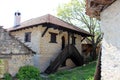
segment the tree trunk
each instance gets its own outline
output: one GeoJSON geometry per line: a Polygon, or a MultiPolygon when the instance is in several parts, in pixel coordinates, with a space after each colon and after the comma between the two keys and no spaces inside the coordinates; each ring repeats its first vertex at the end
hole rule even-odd
{"type": "Polygon", "coordinates": [[[94,76],[94,80],[101,80],[101,53],[100,51],[98,58],[96,69],[95,75],[94,76]]]}
{"type": "Polygon", "coordinates": [[[92,60],[96,60],[97,59],[96,50],[96,46],[93,46],[91,54],[92,60]]]}

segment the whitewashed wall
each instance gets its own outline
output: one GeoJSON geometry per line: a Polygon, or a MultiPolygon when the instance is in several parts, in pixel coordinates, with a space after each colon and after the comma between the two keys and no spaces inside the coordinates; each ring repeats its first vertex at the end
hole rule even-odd
{"type": "Polygon", "coordinates": [[[102,44],[103,42],[102,49],[102,53],[101,62],[102,60],[101,65],[102,65],[101,68],[102,71],[101,74],[102,77],[101,80],[120,80],[120,0],[118,0],[115,2],[107,8],[101,13],[101,26],[102,30],[104,33],[104,38],[102,44]]]}

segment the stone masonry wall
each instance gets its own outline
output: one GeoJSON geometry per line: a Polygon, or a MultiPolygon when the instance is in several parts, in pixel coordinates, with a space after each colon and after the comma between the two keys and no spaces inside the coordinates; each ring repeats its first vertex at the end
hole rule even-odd
{"type": "Polygon", "coordinates": [[[20,54],[18,53],[23,54],[28,54],[26,53],[31,54],[32,54],[32,51],[29,49],[23,44],[19,41],[9,34],[10,33],[4,30],[4,29],[0,27],[0,54],[20,54]]]}
{"type": "Polygon", "coordinates": [[[12,35],[17,38],[23,43],[29,47],[38,54],[39,52],[40,54],[40,43],[39,45],[41,35],[41,31],[40,30],[41,26],[37,27],[35,27],[27,29],[17,31],[13,32],[11,32],[12,35]],[[25,33],[27,32],[31,32],[31,42],[27,42],[23,41],[25,40],[25,33]]]}
{"type": "Polygon", "coordinates": [[[16,74],[21,66],[29,65],[33,65],[33,61],[32,57],[33,59],[32,55],[14,55],[10,58],[12,59],[6,59],[8,60],[8,64],[9,68],[8,66],[8,72],[13,76],[16,74]]]}
{"type": "Polygon", "coordinates": [[[101,26],[102,30],[104,33],[104,37],[102,43],[103,43],[102,46],[102,50],[101,65],[101,80],[120,80],[120,0],[116,0],[114,3],[104,10],[101,14],[101,26]]]}
{"type": "Polygon", "coordinates": [[[10,32],[5,31],[1,26],[0,28],[0,59],[4,61],[5,62],[5,66],[4,67],[6,71],[7,72],[12,73],[10,74],[15,75],[20,67],[26,65],[33,65],[32,57],[34,52],[30,49],[27,47],[22,43],[15,38],[8,33],[10,32]]]}

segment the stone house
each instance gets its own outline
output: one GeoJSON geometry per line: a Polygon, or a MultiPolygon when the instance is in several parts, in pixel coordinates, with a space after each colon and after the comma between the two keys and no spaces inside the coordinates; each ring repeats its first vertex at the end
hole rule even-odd
{"type": "Polygon", "coordinates": [[[100,62],[101,66],[100,68],[101,73],[98,80],[120,80],[120,72],[119,74],[120,70],[120,38],[119,40],[120,32],[120,8],[119,10],[120,4],[120,0],[86,0],[86,14],[90,15],[89,16],[97,18],[101,20],[101,28],[104,34],[103,40],[102,43],[102,49],[101,60],[101,64],[100,62]]]}
{"type": "Polygon", "coordinates": [[[1,60],[3,64],[0,64],[0,68],[2,70],[4,71],[0,71],[1,72],[0,77],[2,77],[2,76],[5,72],[9,72],[10,74],[14,76],[18,71],[21,66],[28,65],[33,65],[33,61],[32,56],[36,53],[30,49],[18,40],[11,35],[10,34],[9,32],[8,32],[0,26],[0,60],[1,60]],[[4,68],[2,69],[1,68],[2,66],[4,68]]]}
{"type": "MultiPolygon", "coordinates": [[[[34,65],[38,67],[41,71],[42,72],[44,72],[47,68],[51,66],[51,64],[55,63],[55,60],[60,57],[60,53],[62,55],[62,54],[64,55],[63,61],[65,59],[65,65],[71,66],[70,67],[74,65],[75,59],[75,57],[73,60],[66,58],[68,57],[64,57],[67,51],[69,49],[64,50],[67,46],[71,44],[75,46],[74,49],[78,51],[75,52],[78,53],[79,51],[79,55],[82,55],[81,50],[81,42],[83,38],[84,37],[93,36],[86,31],[79,28],[64,21],[56,17],[49,14],[36,18],[31,19],[24,22],[20,23],[20,13],[18,12],[15,13],[15,18],[17,21],[17,22],[15,21],[15,26],[9,30],[11,34],[12,35],[18,39],[30,48],[37,53],[34,57],[34,65]]],[[[62,60],[58,60],[54,66],[54,68],[56,64],[59,63],[57,67],[54,69],[58,69],[58,67],[64,62],[59,62],[62,61],[62,60]]],[[[78,55],[77,53],[76,55],[78,55]]],[[[51,70],[52,72],[52,69],[51,70]]]]}

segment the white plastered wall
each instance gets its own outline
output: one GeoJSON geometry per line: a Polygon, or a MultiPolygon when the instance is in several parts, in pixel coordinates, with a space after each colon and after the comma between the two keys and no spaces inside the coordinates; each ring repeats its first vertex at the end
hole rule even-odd
{"type": "Polygon", "coordinates": [[[101,13],[101,28],[104,33],[104,37],[102,43],[102,49],[101,64],[101,80],[120,80],[120,0],[116,0],[116,2],[115,2],[107,8],[101,13]]]}

